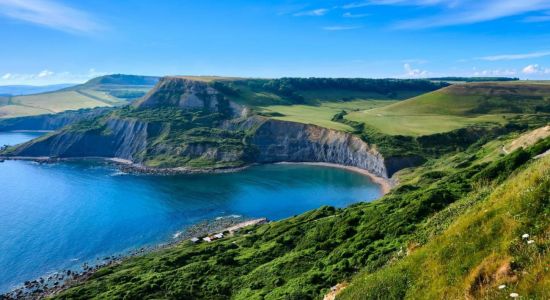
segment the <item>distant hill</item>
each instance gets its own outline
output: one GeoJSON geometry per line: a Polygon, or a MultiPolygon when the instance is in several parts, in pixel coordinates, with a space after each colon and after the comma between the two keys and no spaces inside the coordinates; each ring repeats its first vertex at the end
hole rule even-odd
{"type": "Polygon", "coordinates": [[[362,122],[384,133],[395,135],[421,135],[447,131],[478,123],[506,123],[508,118],[512,118],[517,115],[550,113],[550,84],[522,82],[486,82],[484,83],[477,83],[457,84],[380,108],[350,113],[346,118],[353,121],[362,122]]]}
{"type": "Polygon", "coordinates": [[[49,92],[58,90],[70,87],[76,84],[56,84],[54,85],[39,86],[25,85],[12,85],[0,86],[0,96],[13,96],[33,94],[49,92]]]}
{"type": "Polygon", "coordinates": [[[131,75],[115,74],[94,78],[83,84],[71,86],[61,86],[58,90],[26,95],[0,97],[0,118],[7,118],[45,114],[56,113],[68,110],[76,110],[84,108],[102,107],[106,107],[122,105],[128,102],[141,97],[147,93],[154,85],[158,81],[158,77],[131,75]]]}
{"type": "Polygon", "coordinates": [[[453,82],[493,82],[514,81],[518,81],[519,79],[520,78],[504,77],[436,77],[434,78],[428,78],[428,80],[438,81],[453,82]]]}
{"type": "Polygon", "coordinates": [[[118,74],[111,75],[107,75],[94,78],[81,85],[74,87],[77,88],[84,88],[82,87],[91,88],[99,88],[109,86],[133,86],[131,87],[139,86],[143,86],[147,87],[155,85],[159,78],[160,77],[150,76],[130,75],[118,74]]]}

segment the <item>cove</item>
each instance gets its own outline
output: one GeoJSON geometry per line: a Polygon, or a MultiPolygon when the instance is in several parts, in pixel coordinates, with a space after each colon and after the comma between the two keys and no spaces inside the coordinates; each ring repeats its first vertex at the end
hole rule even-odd
{"type": "MultiPolygon", "coordinates": [[[[131,175],[122,173],[110,165],[86,162],[68,162],[52,164],[42,164],[26,161],[6,161],[0,164],[0,271],[0,292],[5,292],[26,280],[30,280],[63,269],[73,268],[102,257],[133,250],[141,247],[170,241],[175,233],[201,221],[224,216],[237,215],[248,217],[266,217],[271,220],[287,218],[324,205],[343,207],[359,201],[372,201],[380,196],[380,187],[363,175],[342,169],[319,166],[284,164],[255,166],[235,173],[165,176],[131,175]]],[[[18,143],[37,137],[40,133],[0,133],[0,145],[18,143]]]]}

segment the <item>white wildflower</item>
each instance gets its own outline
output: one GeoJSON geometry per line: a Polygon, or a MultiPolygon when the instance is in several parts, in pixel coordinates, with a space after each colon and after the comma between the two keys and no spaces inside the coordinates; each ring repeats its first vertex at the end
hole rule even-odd
{"type": "Polygon", "coordinates": [[[519,297],[519,294],[517,293],[512,293],[511,292],[510,297],[515,298],[519,297]]]}
{"type": "Polygon", "coordinates": [[[526,244],[532,244],[536,241],[532,240],[530,240],[526,242],[528,243],[526,244]]]}
{"type": "Polygon", "coordinates": [[[529,238],[529,234],[526,233],[522,235],[522,238],[525,239],[529,238]]]}
{"type": "Polygon", "coordinates": [[[500,290],[504,289],[505,287],[506,289],[506,285],[502,284],[504,285],[499,285],[498,288],[500,290]]]}

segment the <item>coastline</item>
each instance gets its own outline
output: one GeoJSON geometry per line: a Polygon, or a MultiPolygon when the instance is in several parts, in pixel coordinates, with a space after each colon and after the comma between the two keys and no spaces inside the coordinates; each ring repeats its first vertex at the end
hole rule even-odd
{"type": "Polygon", "coordinates": [[[121,171],[130,173],[158,175],[198,174],[223,173],[228,173],[241,171],[257,164],[250,164],[237,167],[232,167],[192,168],[186,167],[162,168],[150,167],[135,163],[127,159],[112,157],[82,157],[60,158],[41,156],[34,157],[24,156],[0,156],[0,161],[6,161],[11,160],[15,161],[19,160],[24,161],[31,161],[41,163],[52,163],[78,161],[97,161],[111,163],[119,167],[121,171]]]}
{"type": "MultiPolygon", "coordinates": [[[[22,298],[43,299],[60,293],[78,284],[87,280],[102,268],[116,266],[129,259],[145,255],[154,252],[165,250],[186,242],[196,244],[190,238],[210,236],[219,233],[227,233],[232,236],[238,231],[247,227],[264,224],[270,222],[267,218],[246,218],[239,215],[229,215],[220,217],[213,219],[208,219],[192,225],[174,234],[171,240],[161,243],[147,246],[143,246],[126,252],[115,254],[93,262],[91,261],[83,262],[79,271],[72,268],[57,271],[32,280],[26,281],[18,287],[6,292],[0,292],[0,299],[18,299],[22,298]]],[[[201,239],[200,242],[206,242],[201,239]]]]}
{"type": "MultiPolygon", "coordinates": [[[[161,168],[149,167],[135,163],[130,160],[121,158],[97,157],[54,158],[50,157],[37,157],[15,156],[0,156],[0,161],[5,160],[18,160],[33,161],[41,163],[50,163],[68,161],[95,161],[102,161],[112,163],[116,165],[124,172],[157,175],[200,174],[219,173],[228,173],[241,171],[259,164],[255,163],[244,165],[239,167],[199,168],[178,167],[172,168],[161,168]]],[[[361,174],[370,178],[372,182],[380,186],[382,196],[390,192],[396,183],[391,179],[382,177],[374,174],[364,169],[358,167],[324,162],[275,162],[272,164],[296,164],[327,167],[343,169],[361,174]]]]}
{"type": "MultiPolygon", "coordinates": [[[[174,236],[174,240],[152,246],[143,247],[123,254],[116,254],[104,260],[89,264],[85,263],[80,272],[72,270],[62,270],[44,282],[43,278],[27,282],[21,287],[0,295],[8,298],[11,296],[15,298],[23,295],[42,296],[51,296],[84,281],[95,273],[100,268],[116,265],[125,260],[148,253],[168,248],[185,241],[194,236],[208,235],[213,232],[231,232],[250,225],[256,220],[239,220],[242,222],[222,226],[215,229],[211,225],[203,223],[196,224],[174,236]],[[52,286],[57,280],[61,284],[52,286]]],[[[40,163],[53,163],[67,161],[97,161],[110,163],[122,171],[156,175],[165,175],[211,173],[220,173],[237,172],[258,164],[251,164],[235,168],[213,168],[205,169],[175,168],[152,168],[137,164],[127,159],[98,157],[61,158],[43,157],[13,157],[7,156],[0,159],[34,161],[40,163]]],[[[357,167],[321,162],[277,162],[271,164],[289,164],[318,166],[343,169],[361,174],[368,177],[374,183],[380,186],[380,196],[387,194],[392,188],[392,180],[375,175],[368,171],[357,167]]]]}
{"type": "Polygon", "coordinates": [[[381,188],[382,196],[390,192],[394,185],[391,179],[384,178],[376,175],[364,169],[358,167],[342,165],[338,164],[321,162],[278,162],[277,164],[293,164],[304,165],[319,166],[335,168],[342,169],[354,172],[361,174],[370,178],[372,182],[380,186],[381,188]]]}

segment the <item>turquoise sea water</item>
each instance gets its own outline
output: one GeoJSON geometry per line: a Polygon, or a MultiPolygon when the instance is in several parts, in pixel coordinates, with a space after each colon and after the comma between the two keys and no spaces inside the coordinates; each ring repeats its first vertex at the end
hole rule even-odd
{"type": "MultiPolygon", "coordinates": [[[[380,196],[380,189],[367,178],[359,174],[340,169],[316,166],[292,165],[266,165],[254,167],[236,173],[163,176],[127,175],[110,166],[96,163],[84,162],[45,164],[23,161],[6,161],[0,164],[0,292],[4,292],[23,282],[62,269],[76,267],[84,262],[153,244],[169,241],[175,233],[202,220],[231,215],[242,215],[248,217],[265,217],[276,220],[292,216],[325,205],[343,207],[358,201],[370,201],[380,196]]],[[[18,143],[36,137],[39,133],[0,133],[0,145],[18,143]]]]}

